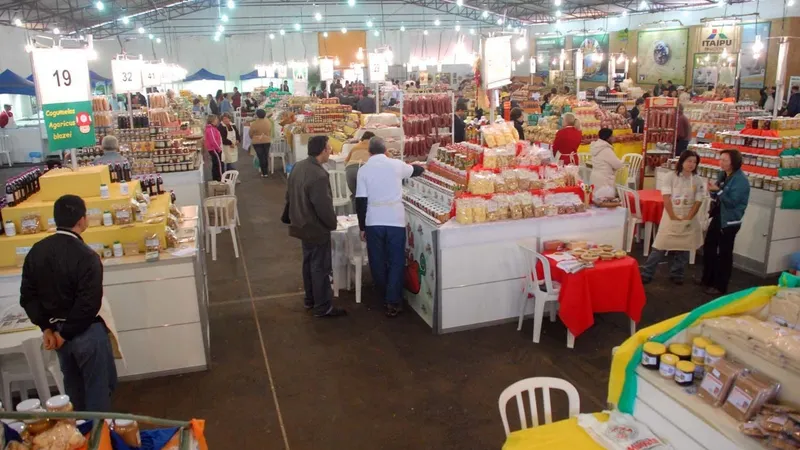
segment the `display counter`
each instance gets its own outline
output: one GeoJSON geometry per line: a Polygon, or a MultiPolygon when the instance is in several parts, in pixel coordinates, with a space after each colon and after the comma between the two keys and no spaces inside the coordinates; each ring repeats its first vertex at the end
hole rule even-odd
{"type": "MultiPolygon", "coordinates": [[[[791,268],[790,255],[800,250],[800,210],[781,208],[782,192],[773,192],[751,187],[749,199],[741,228],[736,237],[734,248],[734,266],[742,270],[762,276],[778,273],[791,268]]],[[[664,185],[666,177],[671,171],[660,166],[656,172],[656,188],[664,185]]]]}
{"type": "MultiPolygon", "coordinates": [[[[159,262],[146,262],[143,254],[104,259],[104,295],[112,311],[124,360],[117,360],[117,370],[120,379],[134,379],[176,374],[207,369],[210,356],[210,336],[207,311],[208,299],[206,281],[206,270],[202,239],[183,244],[180,249],[161,252],[159,262]]],[[[21,279],[21,269],[8,268],[0,270],[0,299],[11,297],[18,303],[21,279]]],[[[181,208],[186,218],[180,228],[201,237],[201,219],[198,215],[198,206],[181,208]]]]}
{"type": "Polygon", "coordinates": [[[181,207],[195,205],[201,205],[204,197],[204,165],[201,163],[199,168],[189,171],[168,173],[160,174],[164,183],[169,189],[175,193],[176,199],[175,204],[181,207]]]}
{"type": "Polygon", "coordinates": [[[406,203],[406,271],[405,275],[406,297],[410,305],[437,334],[492,325],[518,319],[519,305],[529,271],[528,262],[522,257],[518,245],[520,241],[534,241],[536,245],[551,239],[577,239],[622,247],[626,210],[621,208],[609,209],[592,209],[585,213],[467,225],[462,225],[453,220],[440,225],[415,206],[406,203]]]}

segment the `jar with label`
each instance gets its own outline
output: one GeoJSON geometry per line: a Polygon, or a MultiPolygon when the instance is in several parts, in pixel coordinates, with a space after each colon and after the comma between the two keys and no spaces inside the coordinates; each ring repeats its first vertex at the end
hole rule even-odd
{"type": "Polygon", "coordinates": [[[108,246],[104,246],[103,249],[103,258],[111,258],[113,255],[113,253],[110,247],[108,246]]]}
{"type": "Polygon", "coordinates": [[[108,186],[105,184],[101,184],[100,187],[100,197],[104,199],[106,199],[110,198],[110,192],[108,186]]]}
{"type": "Polygon", "coordinates": [[[702,336],[698,336],[693,339],[692,344],[692,352],[691,361],[697,364],[701,364],[701,365],[705,363],[706,349],[708,346],[713,345],[711,341],[707,338],[702,336]]]}
{"type": "Polygon", "coordinates": [[[118,419],[114,421],[114,431],[118,434],[125,444],[137,448],[141,447],[141,438],[137,421],[118,419]]]}
{"type": "Polygon", "coordinates": [[[122,245],[119,241],[115,241],[113,244],[113,256],[116,258],[122,257],[124,253],[123,254],[123,249],[122,245]]]}
{"type": "Polygon", "coordinates": [[[675,367],[675,372],[674,379],[677,384],[681,386],[688,386],[693,384],[695,367],[695,364],[689,361],[679,361],[675,367]]]}
{"type": "Polygon", "coordinates": [[[704,364],[706,366],[710,366],[714,364],[719,360],[724,357],[726,353],[725,349],[721,346],[717,345],[710,345],[706,347],[706,354],[704,364]]]}
{"type": "Polygon", "coordinates": [[[669,353],[665,353],[660,357],[659,371],[662,377],[669,379],[673,379],[675,374],[676,366],[679,360],[677,356],[669,353]]]}
{"type": "Polygon", "coordinates": [[[643,350],[641,363],[643,367],[651,370],[655,370],[659,368],[659,358],[666,352],[666,348],[663,344],[655,342],[648,342],[643,345],[643,350]]]}
{"type": "Polygon", "coordinates": [[[668,352],[673,354],[677,356],[681,360],[687,361],[691,359],[691,348],[689,345],[680,343],[674,343],[669,345],[668,352]]]}
{"type": "Polygon", "coordinates": [[[129,186],[127,182],[123,181],[124,182],[119,183],[120,194],[124,196],[128,196],[129,194],[129,186]]]}
{"type": "Polygon", "coordinates": [[[764,176],[760,175],[756,175],[755,178],[754,183],[754,187],[758,189],[762,189],[763,187],[764,180],[764,176]]]}
{"type": "Polygon", "coordinates": [[[113,217],[110,211],[104,211],[103,216],[103,226],[108,227],[112,226],[113,224],[113,217]]]}
{"type": "MultiPolygon", "coordinates": [[[[34,436],[48,430],[51,425],[48,419],[30,419],[24,420],[26,430],[30,435],[34,436]]],[[[18,412],[33,413],[41,413],[46,411],[41,407],[41,403],[39,399],[30,399],[28,400],[24,400],[17,404],[16,409],[18,412]]]]}
{"type": "Polygon", "coordinates": [[[7,236],[11,237],[16,235],[16,227],[13,221],[10,220],[6,220],[4,224],[4,231],[6,235],[7,236]]]}

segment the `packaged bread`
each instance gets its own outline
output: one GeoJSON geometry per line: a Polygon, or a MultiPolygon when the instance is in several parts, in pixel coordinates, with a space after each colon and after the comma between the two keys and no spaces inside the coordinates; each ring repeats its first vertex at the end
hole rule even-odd
{"type": "Polygon", "coordinates": [[[177,248],[179,243],[178,242],[177,234],[170,227],[166,227],[165,236],[168,249],[169,248],[177,248]]]}
{"type": "Polygon", "coordinates": [[[534,216],[533,196],[528,192],[521,192],[516,194],[521,204],[522,208],[523,218],[533,218],[534,216]]]}
{"type": "Polygon", "coordinates": [[[783,288],[777,292],[770,302],[766,309],[767,320],[782,326],[794,329],[800,329],[800,289],[792,288],[783,288]]]}
{"type": "Polygon", "coordinates": [[[41,231],[41,218],[39,214],[29,214],[21,217],[20,229],[19,233],[25,235],[31,234],[35,234],[41,231]]]}
{"type": "Polygon", "coordinates": [[[725,402],[722,407],[730,416],[740,421],[744,422],[753,418],[757,412],[761,410],[762,405],[776,396],[780,384],[762,375],[751,372],[747,372],[739,375],[735,380],[725,402]]]}
{"type": "Polygon", "coordinates": [[[509,199],[506,194],[499,194],[494,196],[498,206],[497,210],[498,220],[508,220],[510,217],[510,208],[509,199]]]}
{"type": "Polygon", "coordinates": [[[800,333],[795,332],[779,337],[772,341],[772,346],[788,359],[798,362],[800,362],[800,333]]]}
{"type": "Polygon", "coordinates": [[[125,225],[133,223],[134,219],[131,210],[130,206],[127,204],[117,204],[112,206],[112,210],[114,215],[114,223],[117,225],[125,225]]]}
{"type": "Polygon", "coordinates": [[[769,344],[774,340],[779,337],[787,334],[788,329],[772,322],[768,322],[760,320],[758,318],[746,315],[732,317],[722,317],[706,320],[703,325],[714,329],[718,329],[733,334],[746,336],[747,338],[755,340],[763,344],[769,344]]]}
{"type": "Polygon", "coordinates": [[[724,403],[733,384],[737,377],[746,370],[743,366],[725,359],[721,359],[713,365],[706,368],[706,373],[700,386],[697,392],[699,397],[708,403],[714,406],[720,406],[724,403]]]}
{"type": "Polygon", "coordinates": [[[518,169],[514,169],[517,180],[517,185],[519,190],[527,191],[531,189],[532,172],[526,169],[516,168],[518,169]]]}

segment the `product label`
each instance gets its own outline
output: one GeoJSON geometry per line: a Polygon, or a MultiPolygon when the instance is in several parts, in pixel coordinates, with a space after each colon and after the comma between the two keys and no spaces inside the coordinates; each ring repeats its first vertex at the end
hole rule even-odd
{"type": "Polygon", "coordinates": [[[767,421],[778,425],[783,426],[787,423],[788,419],[786,416],[771,416],[767,421]]]}
{"type": "Polygon", "coordinates": [[[706,354],[705,359],[705,365],[707,366],[714,365],[718,360],[719,362],[720,357],[716,357],[706,354]]]}
{"type": "Polygon", "coordinates": [[[650,365],[651,366],[656,364],[657,362],[657,358],[653,356],[651,356],[643,352],[642,357],[642,363],[646,365],[650,365]]]}
{"type": "Polygon", "coordinates": [[[120,183],[119,188],[120,186],[120,194],[125,196],[129,195],[129,188],[127,183],[120,183]]]}
{"type": "Polygon", "coordinates": [[[688,373],[678,370],[676,370],[675,375],[675,381],[680,383],[687,382],[691,382],[693,379],[693,373],[688,373]]]}
{"type": "Polygon", "coordinates": [[[746,393],[740,388],[735,386],[732,390],[726,401],[730,403],[743,413],[746,412],[753,400],[753,398],[746,393]]]}
{"type": "Polygon", "coordinates": [[[715,398],[719,398],[723,385],[721,381],[713,374],[708,374],[703,380],[701,384],[700,388],[704,390],[710,394],[715,398]]]}
{"type": "Polygon", "coordinates": [[[23,230],[32,229],[38,229],[38,220],[36,219],[25,219],[21,221],[21,227],[23,230]]]}
{"type": "Polygon", "coordinates": [[[659,370],[663,377],[670,378],[674,377],[676,371],[674,366],[668,365],[662,363],[660,366],[659,370]]]}
{"type": "Polygon", "coordinates": [[[130,211],[128,210],[122,209],[117,211],[117,221],[130,221],[130,211]]]}
{"type": "Polygon", "coordinates": [[[692,359],[699,358],[697,359],[704,360],[706,356],[706,352],[704,348],[693,347],[692,352],[692,359]]]}
{"type": "Polygon", "coordinates": [[[8,194],[7,193],[6,198],[7,205],[10,205],[12,203],[14,203],[14,195],[12,194],[8,194]]]}
{"type": "Polygon", "coordinates": [[[15,250],[16,255],[21,256],[25,256],[28,254],[32,247],[16,247],[15,250]]]}

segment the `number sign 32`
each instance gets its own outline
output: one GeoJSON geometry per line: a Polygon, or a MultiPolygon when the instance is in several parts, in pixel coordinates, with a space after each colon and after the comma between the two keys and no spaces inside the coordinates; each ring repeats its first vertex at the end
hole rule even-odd
{"type": "Polygon", "coordinates": [[[114,89],[117,94],[141,91],[143,85],[142,81],[141,70],[143,65],[141,60],[111,60],[112,70],[112,76],[114,85],[114,89]]]}

